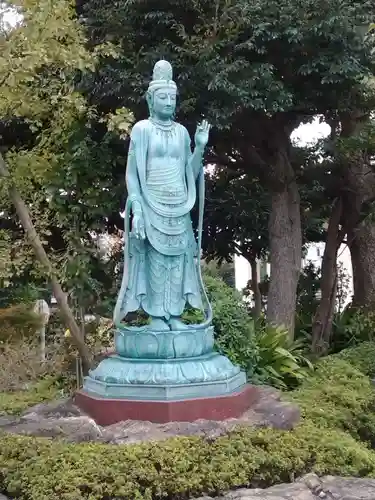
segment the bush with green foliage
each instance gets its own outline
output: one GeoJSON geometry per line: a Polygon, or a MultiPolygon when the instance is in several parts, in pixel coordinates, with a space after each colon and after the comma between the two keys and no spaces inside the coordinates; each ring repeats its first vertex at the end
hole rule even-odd
{"type": "Polygon", "coordinates": [[[214,317],[213,322],[215,329],[216,345],[218,349],[230,358],[232,362],[237,364],[246,370],[249,378],[255,383],[267,383],[281,388],[294,387],[307,375],[307,369],[312,368],[311,364],[303,355],[303,341],[290,342],[287,330],[270,326],[263,320],[254,321],[249,314],[246,306],[241,296],[234,288],[230,287],[220,278],[211,276],[205,273],[205,281],[208,295],[213,305],[214,317]]]}
{"type": "Polygon", "coordinates": [[[0,343],[7,341],[18,340],[21,338],[34,336],[37,330],[41,328],[42,324],[42,320],[40,316],[32,311],[29,306],[20,304],[21,305],[11,306],[0,310],[0,343]]]}
{"type": "Polygon", "coordinates": [[[335,357],[343,360],[355,366],[359,370],[371,378],[375,377],[375,342],[364,342],[354,347],[348,348],[335,355],[330,357],[335,357]]]}
{"type": "Polygon", "coordinates": [[[373,409],[374,397],[372,384],[368,376],[357,369],[356,365],[373,373],[375,363],[367,357],[367,350],[375,354],[375,346],[371,344],[365,350],[358,348],[323,359],[298,389],[288,394],[288,398],[299,404],[302,412],[301,424],[292,431],[244,428],[212,441],[197,437],[184,437],[169,439],[163,442],[116,446],[96,443],[70,444],[46,439],[0,434],[0,490],[15,498],[26,498],[30,500],[68,500],[121,498],[127,500],[185,499],[205,493],[214,495],[227,489],[245,486],[264,486],[293,479],[308,472],[349,476],[375,476],[375,454],[367,444],[374,441],[373,409]]]}
{"type": "Polygon", "coordinates": [[[47,376],[37,382],[31,383],[25,386],[25,389],[21,391],[0,392],[0,416],[6,414],[15,415],[19,415],[29,407],[43,402],[57,398],[65,393],[62,385],[56,377],[47,376]]]}
{"type": "Polygon", "coordinates": [[[12,400],[14,391],[25,389],[29,387],[33,388],[30,392],[32,399],[34,390],[34,386],[36,382],[44,387],[44,385],[50,378],[55,379],[67,376],[67,358],[65,346],[57,343],[47,345],[44,351],[44,361],[41,360],[41,351],[39,339],[21,340],[18,342],[6,342],[1,344],[0,349],[0,399],[7,398],[7,393],[9,393],[9,400],[12,400]]]}
{"type": "Polygon", "coordinates": [[[313,369],[313,365],[304,354],[305,343],[303,339],[291,340],[288,330],[281,327],[274,327],[265,323],[264,321],[250,322],[253,326],[255,340],[257,348],[256,352],[257,358],[255,362],[255,369],[253,375],[252,380],[271,385],[283,389],[294,388],[300,383],[309,375],[309,371],[313,369]]]}
{"type": "Polygon", "coordinates": [[[367,341],[373,341],[375,337],[375,311],[366,311],[360,308],[347,307],[342,313],[335,316],[333,324],[331,347],[331,352],[338,352],[346,348],[354,346],[367,341]]]}
{"type": "Polygon", "coordinates": [[[201,265],[204,276],[210,276],[214,278],[218,278],[223,280],[226,284],[232,288],[236,287],[235,286],[235,269],[234,262],[229,262],[224,260],[220,262],[216,260],[208,261],[203,261],[201,265]]]}
{"type": "Polygon", "coordinates": [[[215,340],[218,350],[230,358],[232,362],[238,364],[248,371],[249,375],[253,373],[255,368],[257,356],[257,347],[251,320],[241,296],[235,289],[229,286],[221,279],[206,275],[205,280],[206,289],[213,308],[213,323],[215,330],[215,340]]]}

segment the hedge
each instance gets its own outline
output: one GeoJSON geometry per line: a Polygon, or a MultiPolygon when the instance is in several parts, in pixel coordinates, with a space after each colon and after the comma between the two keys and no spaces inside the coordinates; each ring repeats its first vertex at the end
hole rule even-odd
{"type": "Polygon", "coordinates": [[[211,441],[196,437],[176,438],[161,442],[118,446],[93,443],[71,444],[39,438],[0,435],[0,489],[13,498],[33,500],[105,500],[114,499],[130,500],[183,499],[204,494],[214,495],[227,489],[246,486],[266,486],[283,481],[289,481],[302,474],[313,471],[319,474],[332,474],[352,476],[375,476],[375,455],[368,443],[373,441],[374,433],[372,414],[374,396],[370,378],[354,366],[371,368],[371,364],[358,358],[365,352],[356,350],[327,358],[320,362],[311,377],[305,381],[302,387],[287,395],[301,406],[303,417],[300,425],[293,431],[284,432],[271,429],[243,429],[211,441]]]}
{"type": "Polygon", "coordinates": [[[335,355],[336,358],[342,359],[348,362],[367,375],[371,378],[375,376],[375,342],[364,342],[356,346],[346,349],[335,355]]]}

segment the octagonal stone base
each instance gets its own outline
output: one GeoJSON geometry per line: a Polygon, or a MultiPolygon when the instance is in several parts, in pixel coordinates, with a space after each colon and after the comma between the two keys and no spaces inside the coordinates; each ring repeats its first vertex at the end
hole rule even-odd
{"type": "Polygon", "coordinates": [[[186,336],[194,335],[194,331],[161,335],[160,332],[147,332],[121,337],[124,343],[119,345],[121,353],[115,354],[103,359],[95,369],[90,371],[84,382],[83,388],[76,396],[76,403],[100,424],[107,425],[123,420],[146,420],[157,423],[163,423],[171,421],[192,421],[202,418],[213,420],[219,420],[239,416],[248,408],[257,389],[246,385],[246,374],[226,357],[212,350],[213,328],[201,332],[202,342],[191,351],[189,342],[195,339],[186,336]],[[142,347],[142,356],[136,357],[142,347]]]}
{"type": "Polygon", "coordinates": [[[218,397],[208,397],[171,401],[158,401],[115,399],[110,399],[97,396],[79,390],[75,397],[75,403],[88,414],[100,425],[105,426],[128,420],[147,421],[157,423],[180,422],[193,422],[200,419],[222,421],[227,419],[239,417],[259,400],[260,387],[245,384],[240,390],[218,397]]]}

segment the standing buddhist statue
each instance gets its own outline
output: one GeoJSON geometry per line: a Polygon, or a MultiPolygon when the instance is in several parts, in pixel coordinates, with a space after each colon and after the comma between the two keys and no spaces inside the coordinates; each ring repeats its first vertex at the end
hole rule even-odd
{"type": "Polygon", "coordinates": [[[200,269],[200,261],[204,195],[203,154],[208,141],[210,125],[205,121],[198,125],[195,135],[195,149],[191,152],[191,140],[188,132],[184,126],[174,121],[177,92],[177,87],[172,78],[172,68],[169,62],[161,60],[154,66],[153,77],[146,92],[150,118],[136,123],[132,129],[127,163],[126,180],[128,195],[125,212],[125,251],[123,279],[114,314],[114,324],[121,330],[134,329],[122,322],[128,313],[142,310],[150,317],[149,324],[143,329],[155,332],[183,330],[190,328],[180,319],[187,305],[205,312],[205,319],[202,324],[193,326],[203,328],[209,325],[212,319],[211,308],[205,292],[200,269]],[[199,208],[198,239],[194,235],[191,218],[191,211],[197,200],[199,208]]]}
{"type": "MultiPolygon", "coordinates": [[[[127,419],[150,419],[154,421],[168,421],[172,416],[169,405],[149,406],[145,402],[177,402],[188,401],[192,398],[207,398],[208,411],[194,403],[186,414],[184,406],[180,406],[180,415],[174,415],[177,419],[198,418],[202,415],[215,418],[223,413],[223,405],[216,396],[231,395],[236,399],[246,384],[246,375],[226,357],[215,350],[211,308],[202,280],[200,263],[204,202],[204,175],[202,162],[209,135],[210,125],[205,121],[198,125],[194,138],[195,146],[192,153],[190,137],[185,127],[174,121],[177,89],[172,77],[171,64],[162,60],[155,65],[152,80],[146,92],[150,118],[137,122],[132,130],[127,165],[126,177],[128,196],[125,209],[124,268],[122,282],[114,313],[115,334],[115,352],[101,361],[85,380],[80,396],[82,405],[106,423],[127,419]],[[204,319],[199,324],[188,324],[181,319],[187,306],[202,310],[204,319]],[[149,317],[148,325],[134,326],[127,321],[127,314],[142,311],[149,317]],[[199,216],[196,237],[192,227],[191,212],[197,202],[199,216]]],[[[234,412],[231,400],[226,400],[230,414],[234,412]]]]}

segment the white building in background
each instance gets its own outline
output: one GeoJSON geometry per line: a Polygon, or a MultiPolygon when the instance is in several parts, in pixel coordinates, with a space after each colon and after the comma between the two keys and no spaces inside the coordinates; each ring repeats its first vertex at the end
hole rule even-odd
{"type": "MultiPolygon", "coordinates": [[[[345,307],[351,300],[352,296],[354,292],[353,285],[353,276],[352,263],[350,254],[350,250],[346,244],[342,244],[338,251],[337,261],[337,265],[343,270],[349,281],[348,284],[348,288],[346,297],[340,305],[341,308],[345,307]]],[[[311,261],[316,267],[321,267],[322,260],[324,251],[325,245],[324,243],[313,243],[308,246],[308,250],[306,255],[302,262],[302,267],[306,266],[311,261]]]]}
{"type": "MultiPolygon", "coordinates": [[[[251,275],[251,268],[249,262],[245,258],[241,256],[235,255],[234,259],[235,277],[235,286],[238,291],[242,291],[247,285],[252,276],[251,275]]],[[[261,282],[266,275],[270,276],[270,266],[269,262],[257,260],[257,266],[258,282],[261,282]]]]}
{"type": "MultiPolygon", "coordinates": [[[[347,245],[341,245],[338,254],[337,263],[342,266],[342,268],[349,279],[349,288],[347,296],[341,307],[345,307],[350,301],[353,293],[352,266],[350,252],[347,245]]],[[[234,260],[235,268],[235,286],[238,291],[242,291],[246,286],[249,280],[251,280],[251,267],[247,260],[241,256],[235,256],[234,260]]],[[[317,267],[321,267],[322,260],[325,244],[323,243],[313,243],[308,245],[307,252],[303,259],[301,261],[301,269],[311,262],[317,267]]],[[[262,278],[266,275],[270,276],[271,268],[270,263],[258,261],[258,281],[262,281],[262,278]]]]}
{"type": "MultiPolygon", "coordinates": [[[[316,266],[321,266],[322,259],[324,251],[325,245],[324,243],[313,243],[308,246],[307,254],[302,261],[302,267],[306,266],[310,261],[316,266]]],[[[337,261],[338,265],[341,265],[345,271],[349,276],[352,280],[352,264],[351,259],[350,252],[347,245],[342,244],[339,249],[338,254],[337,261]]]]}

